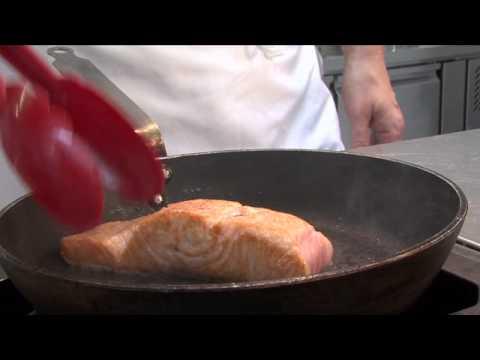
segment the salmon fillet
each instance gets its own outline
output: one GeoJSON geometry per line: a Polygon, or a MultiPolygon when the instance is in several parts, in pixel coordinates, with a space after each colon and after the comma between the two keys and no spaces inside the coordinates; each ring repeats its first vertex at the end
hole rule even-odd
{"type": "Polygon", "coordinates": [[[70,264],[76,266],[104,268],[115,271],[138,272],[157,272],[167,274],[175,274],[207,279],[218,279],[230,281],[251,281],[283,278],[307,275],[320,272],[332,259],[333,249],[329,240],[305,221],[292,215],[263,208],[249,207],[233,201],[197,199],[175,203],[154,213],[133,220],[104,223],[86,232],[64,237],[61,243],[61,256],[70,264]]]}

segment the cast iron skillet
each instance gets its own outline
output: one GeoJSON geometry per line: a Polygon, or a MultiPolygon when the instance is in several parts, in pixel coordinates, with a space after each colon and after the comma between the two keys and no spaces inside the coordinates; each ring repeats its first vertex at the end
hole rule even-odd
{"type": "MultiPolygon", "coordinates": [[[[408,309],[440,270],[455,242],[467,214],[467,200],[459,187],[439,174],[404,162],[337,152],[293,150],[252,150],[208,153],[163,158],[173,172],[173,177],[167,186],[166,201],[173,202],[197,198],[225,199],[292,213],[307,220],[331,239],[335,250],[333,264],[322,273],[306,277],[246,283],[202,283],[159,275],[121,274],[80,270],[68,266],[59,255],[59,241],[67,232],[55,223],[28,196],[11,203],[0,215],[0,262],[14,285],[33,305],[38,313],[205,314],[270,313],[361,314],[398,313],[408,309]]],[[[109,197],[104,220],[133,218],[153,211],[149,206],[120,203],[117,199],[109,197]]]]}

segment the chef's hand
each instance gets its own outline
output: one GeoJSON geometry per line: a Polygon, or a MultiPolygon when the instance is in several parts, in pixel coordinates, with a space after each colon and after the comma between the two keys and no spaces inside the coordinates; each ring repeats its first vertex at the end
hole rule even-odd
{"type": "Polygon", "coordinates": [[[342,93],[346,114],[351,122],[352,134],[352,147],[356,147],[393,142],[401,139],[403,135],[405,124],[403,115],[390,82],[384,59],[384,46],[343,46],[345,61],[345,66],[342,93]]]}

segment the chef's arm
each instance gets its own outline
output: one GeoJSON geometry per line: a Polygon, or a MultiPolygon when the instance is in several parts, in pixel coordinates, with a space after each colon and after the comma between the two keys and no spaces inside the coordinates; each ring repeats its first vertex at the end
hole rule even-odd
{"type": "Polygon", "coordinates": [[[342,93],[346,114],[351,122],[352,132],[352,147],[366,146],[377,143],[387,143],[400,140],[403,135],[405,124],[404,118],[395,96],[386,67],[384,57],[384,46],[348,45],[342,46],[345,62],[342,93]]]}

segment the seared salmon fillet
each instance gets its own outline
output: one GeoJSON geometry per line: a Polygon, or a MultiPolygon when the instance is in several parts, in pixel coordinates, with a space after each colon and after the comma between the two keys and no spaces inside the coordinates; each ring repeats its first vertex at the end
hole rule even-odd
{"type": "Polygon", "coordinates": [[[237,202],[206,199],[199,199],[174,203],[154,213],[132,220],[105,223],[85,232],[64,237],[61,243],[61,255],[70,265],[89,267],[100,267],[115,271],[138,272],[156,272],[168,274],[180,274],[197,278],[216,279],[231,281],[251,281],[283,278],[307,275],[320,272],[332,259],[333,249],[329,240],[305,221],[293,215],[262,208],[244,206],[237,202]]]}

